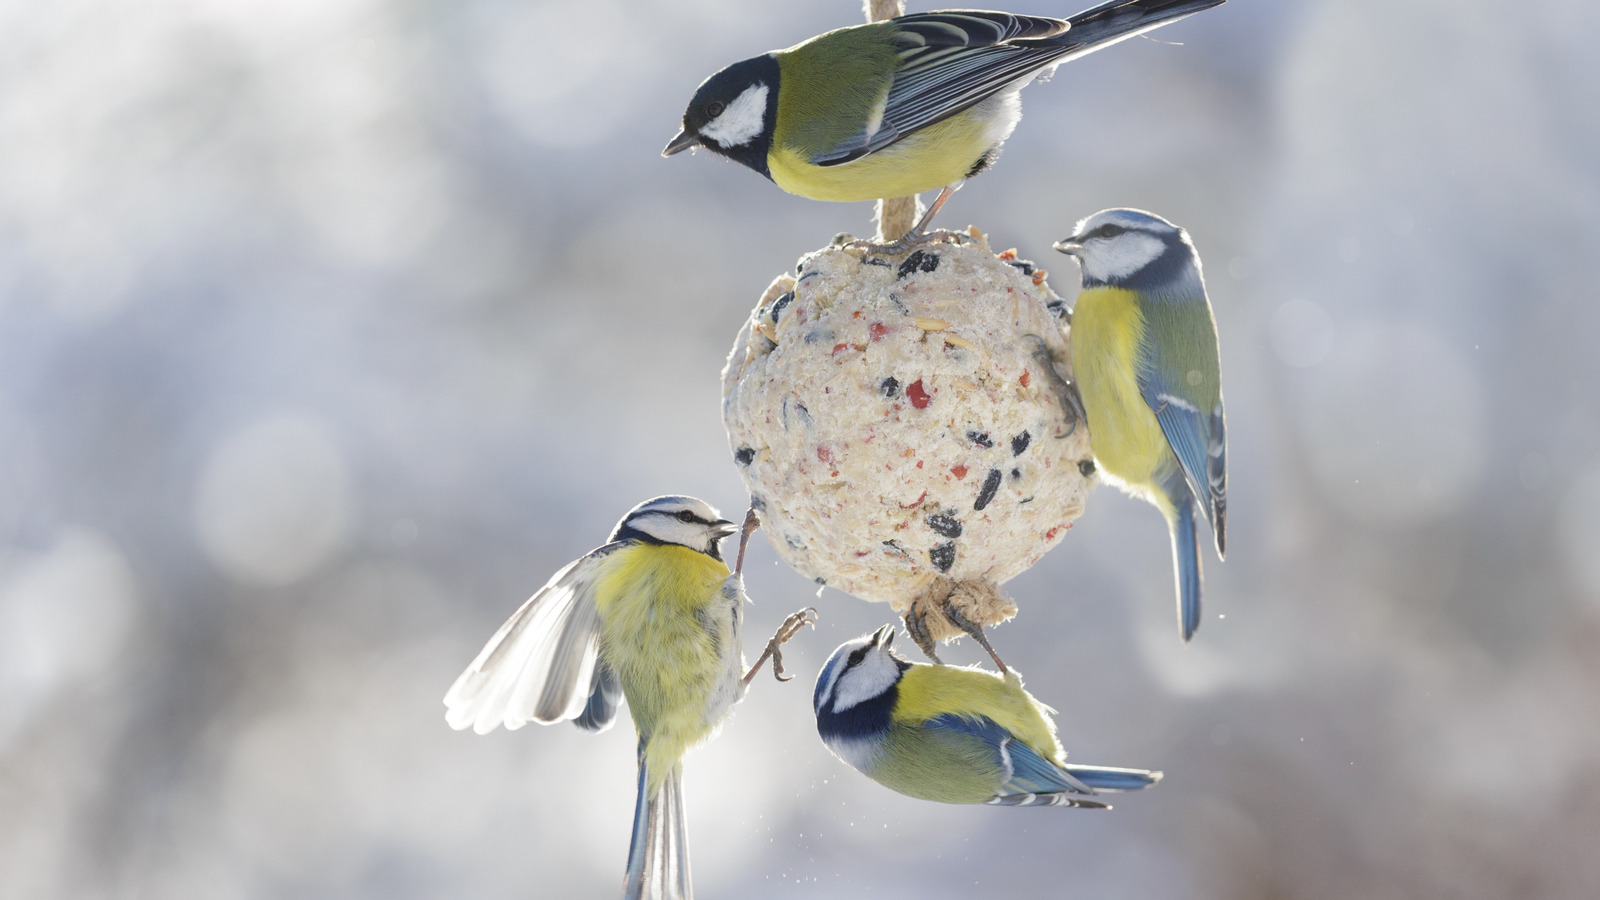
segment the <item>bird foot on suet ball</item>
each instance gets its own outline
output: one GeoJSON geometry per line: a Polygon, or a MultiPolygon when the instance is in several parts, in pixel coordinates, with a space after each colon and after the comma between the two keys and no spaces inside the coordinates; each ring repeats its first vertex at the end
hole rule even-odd
{"type": "Polygon", "coordinates": [[[1036,345],[1031,355],[1040,364],[1044,374],[1056,395],[1064,415],[1070,420],[1069,428],[1057,437],[1064,438],[1074,433],[1079,423],[1085,422],[1086,418],[1080,395],[1075,385],[1060,374],[1055,367],[1054,358],[1043,338],[1035,334],[1024,335],[1036,345]]]}
{"type": "Polygon", "coordinates": [[[952,624],[975,639],[980,645],[993,659],[1002,675],[1007,674],[1009,670],[988,641],[982,627],[968,619],[955,608],[951,601],[957,594],[953,591],[940,605],[940,610],[952,624]]]}
{"type": "Polygon", "coordinates": [[[752,534],[760,527],[760,521],[756,506],[753,502],[747,511],[740,530],[740,539],[733,574],[742,579],[742,570],[748,543],[752,534]]]}
{"type": "Polygon", "coordinates": [[[927,608],[918,603],[914,603],[904,614],[903,619],[907,633],[922,651],[926,657],[936,664],[943,665],[936,652],[937,643],[927,626],[927,608]]]}
{"type": "Polygon", "coordinates": [[[918,246],[929,243],[963,243],[972,239],[965,233],[946,230],[925,231],[921,232],[914,229],[895,241],[884,243],[877,243],[865,240],[857,240],[846,243],[842,247],[847,251],[862,250],[862,257],[897,257],[905,255],[918,246]]]}
{"type": "Polygon", "coordinates": [[[904,255],[921,244],[940,241],[958,243],[969,240],[969,235],[946,230],[929,231],[928,227],[934,217],[949,198],[961,185],[944,187],[924,214],[912,228],[901,237],[891,242],[880,244],[868,241],[854,241],[844,245],[845,249],[859,249],[865,251],[864,255],[894,257],[904,255]]]}
{"type": "Polygon", "coordinates": [[[793,677],[784,673],[782,661],[781,646],[795,636],[803,627],[810,626],[814,628],[818,619],[818,610],[809,607],[791,615],[782,623],[768,643],[762,655],[743,677],[743,683],[747,687],[765,662],[770,658],[775,679],[781,682],[791,681],[793,677]]]}
{"type": "Polygon", "coordinates": [[[983,628],[1004,622],[1016,614],[1016,604],[991,584],[981,580],[958,581],[941,576],[932,580],[903,613],[907,631],[929,659],[942,664],[936,653],[938,643],[954,639],[963,634],[971,635],[989,654],[1003,675],[1009,670],[990,644],[983,628]]]}

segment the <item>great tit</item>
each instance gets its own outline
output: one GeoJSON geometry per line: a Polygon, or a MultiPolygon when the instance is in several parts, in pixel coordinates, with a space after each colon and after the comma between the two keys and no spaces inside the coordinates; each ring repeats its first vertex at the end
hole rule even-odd
{"type": "Polygon", "coordinates": [[[684,113],[681,130],[662,151],[668,156],[699,145],[752,168],[791,193],[818,200],[851,201],[907,196],[937,187],[952,188],[990,166],[1021,116],[1019,90],[1061,63],[1219,4],[1225,0],[1112,0],[1066,20],[977,10],[950,10],[915,14],[831,31],[794,46],[735,63],[703,81],[684,113]]]}
{"type": "Polygon", "coordinates": [[[1187,232],[1160,217],[1140,210],[1111,209],[1080,220],[1071,236],[1053,246],[1079,260],[1083,284],[1072,315],[1070,338],[1073,365],[1088,425],[1092,452],[1100,470],[1126,492],[1154,504],[1167,520],[1173,545],[1180,627],[1187,642],[1200,624],[1202,579],[1196,524],[1196,505],[1211,527],[1219,560],[1225,556],[1227,463],[1226,436],[1217,329],[1204,284],[1199,256],[1187,232]]]}
{"type": "Polygon", "coordinates": [[[870,778],[898,792],[919,799],[958,804],[1037,805],[1109,809],[1105,802],[1094,798],[1098,793],[1141,789],[1161,780],[1161,772],[1134,769],[1068,765],[1047,708],[1026,692],[1015,669],[1002,676],[973,668],[913,663],[892,650],[893,625],[839,646],[820,672],[813,696],[819,736],[836,756],[870,778]]]}
{"type": "Polygon", "coordinates": [[[531,720],[544,724],[571,720],[585,730],[600,732],[613,724],[620,700],[627,700],[638,735],[638,791],[624,893],[625,898],[691,898],[692,892],[682,792],[682,756],[690,747],[711,737],[744,693],[757,670],[815,611],[790,616],[755,667],[745,672],[740,637],[744,596],[740,571],[730,572],[720,553],[719,541],[740,528],[700,499],[664,495],[638,505],[619,522],[607,543],[560,570],[504,623],[446,694],[447,722],[453,728],[486,733],[501,725],[513,731],[531,720]]]}

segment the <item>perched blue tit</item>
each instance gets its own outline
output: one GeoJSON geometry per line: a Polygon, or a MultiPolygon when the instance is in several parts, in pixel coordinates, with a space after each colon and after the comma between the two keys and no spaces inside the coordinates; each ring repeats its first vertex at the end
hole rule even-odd
{"type": "MultiPolygon", "coordinates": [[[[740,528],[703,501],[687,496],[662,496],[638,505],[619,522],[607,543],[560,570],[500,628],[445,696],[448,725],[484,734],[501,725],[512,731],[531,721],[547,724],[571,720],[585,730],[601,732],[614,723],[620,700],[626,699],[638,734],[638,792],[624,893],[625,898],[690,898],[692,893],[681,781],[683,753],[713,735],[767,657],[800,627],[792,615],[756,666],[745,673],[740,638],[744,594],[740,572],[730,572],[720,553],[719,541],[740,528]]],[[[745,538],[754,527],[754,515],[747,519],[745,538]]]]}
{"type": "Polygon", "coordinates": [[[834,755],[875,781],[914,798],[957,804],[1038,805],[1109,809],[1109,805],[1093,797],[1100,792],[1142,789],[1160,780],[1162,773],[1137,769],[1068,765],[1048,708],[1029,695],[1014,668],[1002,676],[978,669],[913,663],[892,650],[894,627],[888,624],[874,633],[840,645],[822,669],[814,691],[814,705],[819,733],[834,755]]]}
{"type": "Polygon", "coordinates": [[[788,192],[816,200],[851,201],[907,196],[935,188],[946,188],[930,208],[930,216],[956,186],[990,166],[1021,117],[1019,90],[1062,63],[1219,4],[1225,0],[1112,0],[1066,20],[977,10],[934,11],[833,30],[794,46],[735,63],[702,82],[684,114],[681,131],[662,152],[668,156],[699,145],[758,171],[788,192]]]}
{"type": "Polygon", "coordinates": [[[1216,324],[1204,285],[1199,257],[1187,232],[1158,216],[1129,208],[1101,211],[1078,223],[1072,235],[1053,246],[1079,260],[1083,283],[1071,319],[1071,355],[1098,469],[1126,492],[1156,505],[1169,523],[1176,571],[1179,618],[1184,640],[1188,642],[1200,623],[1202,586],[1196,505],[1211,526],[1219,559],[1225,556],[1226,496],[1226,433],[1216,324]]]}

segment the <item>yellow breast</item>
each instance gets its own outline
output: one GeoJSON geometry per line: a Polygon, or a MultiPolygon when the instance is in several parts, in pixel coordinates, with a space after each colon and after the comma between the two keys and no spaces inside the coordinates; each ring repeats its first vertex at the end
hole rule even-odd
{"type": "Polygon", "coordinates": [[[727,646],[731,639],[731,612],[719,608],[721,582],[730,574],[724,562],[681,546],[642,544],[617,551],[607,557],[596,584],[596,603],[602,622],[601,656],[617,674],[638,732],[646,739],[652,778],[659,780],[686,749],[709,735],[718,723],[707,719],[706,702],[728,665],[738,666],[738,648],[727,646]]]}
{"type": "Polygon", "coordinates": [[[1145,326],[1135,292],[1123,289],[1102,287],[1087,289],[1080,294],[1073,312],[1071,335],[1073,365],[1088,422],[1092,451],[1102,471],[1127,489],[1166,510],[1164,497],[1153,486],[1159,472],[1170,463],[1171,451],[1161,428],[1139,389],[1137,372],[1145,326]]]}
{"type": "Polygon", "coordinates": [[[906,196],[960,182],[996,140],[991,126],[976,115],[962,113],[925,127],[885,149],[841,165],[826,167],[813,166],[804,154],[776,141],[767,159],[773,181],[788,192],[816,200],[849,202],[906,196]]]}

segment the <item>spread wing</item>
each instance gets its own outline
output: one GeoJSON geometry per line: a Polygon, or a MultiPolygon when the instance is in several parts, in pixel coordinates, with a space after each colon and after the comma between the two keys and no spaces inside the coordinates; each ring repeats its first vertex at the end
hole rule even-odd
{"type": "Polygon", "coordinates": [[[1204,299],[1177,304],[1161,301],[1146,308],[1148,349],[1137,379],[1144,399],[1154,413],[1169,444],[1180,463],[1187,481],[1215,534],[1219,556],[1225,555],[1226,489],[1226,420],[1221,394],[1215,323],[1204,299]]]}
{"type": "Polygon", "coordinates": [[[595,731],[610,724],[616,710],[615,680],[605,667],[596,668],[601,628],[593,591],[603,558],[625,545],[616,542],[603,546],[561,569],[503,624],[445,695],[447,724],[458,730],[470,727],[481,735],[501,725],[514,730],[531,720],[546,724],[582,717],[584,726],[595,731]]]}
{"type": "Polygon", "coordinates": [[[886,147],[912,132],[966,109],[1058,60],[1072,48],[1053,44],[1031,46],[1007,42],[1050,37],[1068,30],[1067,20],[993,12],[961,10],[908,15],[894,19],[891,39],[897,47],[899,66],[878,119],[830,151],[813,157],[811,162],[823,166],[840,165],[886,147]]]}

